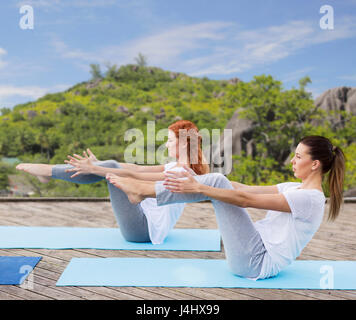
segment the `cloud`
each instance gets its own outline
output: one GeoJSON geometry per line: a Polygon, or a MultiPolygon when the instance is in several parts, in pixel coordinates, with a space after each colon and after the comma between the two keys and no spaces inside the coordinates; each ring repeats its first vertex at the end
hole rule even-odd
{"type": "Polygon", "coordinates": [[[281,81],[284,83],[294,82],[308,75],[311,71],[315,69],[314,67],[306,67],[292,72],[290,72],[281,76],[281,81]]]}
{"type": "Polygon", "coordinates": [[[43,64],[38,64],[15,57],[11,60],[1,62],[1,55],[0,58],[0,84],[6,82],[4,83],[9,83],[14,81],[18,81],[20,79],[23,81],[33,81],[33,76],[48,73],[48,67],[43,64]],[[2,69],[1,67],[2,64],[2,69]]]}
{"type": "Polygon", "coordinates": [[[86,52],[83,51],[79,49],[72,49],[67,46],[64,42],[58,39],[52,39],[51,44],[60,55],[62,58],[89,61],[99,61],[101,60],[100,56],[94,53],[86,52]]]}
{"type": "Polygon", "coordinates": [[[5,86],[0,86],[0,98],[3,98],[11,96],[21,96],[36,99],[44,95],[47,91],[45,88],[37,87],[35,86],[19,87],[8,85],[3,85],[5,86]]]}
{"type": "Polygon", "coordinates": [[[23,0],[16,3],[17,7],[20,7],[24,5],[29,5],[35,7],[33,8],[53,9],[57,10],[62,8],[69,7],[80,7],[84,8],[91,7],[105,7],[109,6],[118,5],[119,2],[116,0],[23,0]]]}
{"type": "Polygon", "coordinates": [[[206,49],[212,42],[215,43],[224,40],[227,35],[222,31],[232,25],[231,23],[221,22],[209,22],[175,27],[163,32],[144,37],[130,42],[123,47],[113,47],[113,53],[120,52],[126,59],[124,60],[132,59],[140,52],[147,56],[150,63],[164,65],[175,65],[182,55],[194,53],[194,51],[206,49]]]}
{"type": "Polygon", "coordinates": [[[221,49],[207,56],[200,58],[202,63],[196,62],[195,67],[196,71],[191,72],[195,75],[213,74],[219,72],[219,74],[228,74],[236,72],[243,72],[261,65],[270,64],[298,53],[301,49],[320,44],[347,38],[352,38],[356,36],[356,24],[352,19],[346,18],[340,18],[338,26],[333,30],[322,30],[312,22],[308,21],[292,21],[282,25],[238,32],[230,43],[225,43],[221,49]],[[205,64],[204,60],[210,62],[205,64]]]}
{"type": "Polygon", "coordinates": [[[119,2],[116,0],[69,0],[65,1],[62,1],[63,4],[68,6],[81,7],[106,7],[111,6],[118,5],[119,2]]]}
{"type": "Polygon", "coordinates": [[[7,54],[7,51],[4,49],[0,47],[0,69],[4,68],[7,64],[7,62],[3,60],[3,56],[7,54]]]}
{"type": "Polygon", "coordinates": [[[339,76],[338,79],[350,81],[356,81],[356,74],[354,75],[347,75],[339,76]]]}
{"type": "Polygon", "coordinates": [[[40,17],[42,18],[36,20],[36,26],[43,29],[52,26],[58,25],[63,26],[65,25],[70,26],[86,24],[109,24],[112,19],[108,14],[98,14],[97,9],[117,10],[119,15],[129,16],[131,20],[136,19],[141,25],[144,20],[147,26],[156,24],[158,19],[153,13],[152,8],[155,4],[152,0],[21,0],[17,0],[14,6],[19,8],[24,5],[30,5],[36,10],[45,12],[47,14],[40,17]],[[53,15],[48,13],[55,13],[53,15]]]}
{"type": "Polygon", "coordinates": [[[18,87],[20,86],[6,85],[0,85],[0,103],[3,105],[8,105],[10,100],[27,98],[26,99],[36,100],[46,94],[61,91],[68,89],[71,85],[64,84],[60,84],[51,87],[29,86],[24,86],[18,87]]]}
{"type": "Polygon", "coordinates": [[[207,47],[207,42],[215,42],[224,40],[226,35],[222,30],[232,25],[231,23],[221,22],[210,22],[208,23],[201,23],[174,27],[162,32],[153,34],[130,41],[123,44],[107,46],[101,49],[91,52],[86,52],[79,49],[74,49],[69,47],[62,41],[56,38],[52,39],[51,44],[62,58],[81,60],[87,62],[91,62],[104,63],[109,61],[113,63],[124,64],[134,62],[134,58],[140,53],[144,54],[152,65],[164,65],[167,67],[175,65],[182,55],[192,53],[197,50],[201,50],[207,47]]]}
{"type": "Polygon", "coordinates": [[[324,93],[327,89],[327,88],[311,87],[308,86],[306,89],[306,91],[311,93],[314,100],[324,93]]]}

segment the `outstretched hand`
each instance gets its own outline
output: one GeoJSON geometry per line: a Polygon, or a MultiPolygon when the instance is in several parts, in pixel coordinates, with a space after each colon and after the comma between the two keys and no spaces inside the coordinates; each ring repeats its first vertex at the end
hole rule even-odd
{"type": "Polygon", "coordinates": [[[87,156],[88,156],[89,159],[94,162],[99,161],[89,148],[88,147],[86,151],[83,151],[83,154],[87,156]]]}
{"type": "Polygon", "coordinates": [[[90,174],[93,167],[93,162],[98,161],[94,154],[93,154],[89,148],[87,149],[88,153],[85,151],[83,151],[83,156],[81,156],[77,154],[73,154],[73,156],[68,155],[69,160],[70,161],[66,160],[64,162],[73,166],[75,168],[64,170],[67,172],[76,172],[70,177],[73,178],[80,174],[90,174]]]}
{"type": "Polygon", "coordinates": [[[192,176],[190,172],[185,172],[167,171],[165,174],[164,186],[169,190],[172,192],[179,193],[200,193],[199,189],[200,183],[196,181],[194,177],[192,176]]]}
{"type": "Polygon", "coordinates": [[[197,175],[193,169],[188,166],[189,165],[184,164],[183,167],[185,170],[189,172],[192,176],[196,176],[197,175]]]}

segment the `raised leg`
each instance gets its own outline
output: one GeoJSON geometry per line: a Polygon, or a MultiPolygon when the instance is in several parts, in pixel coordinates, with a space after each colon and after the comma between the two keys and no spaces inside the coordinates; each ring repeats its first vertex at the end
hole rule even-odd
{"type": "MultiPolygon", "coordinates": [[[[127,241],[140,242],[150,242],[148,227],[146,217],[140,205],[138,204],[132,204],[128,199],[127,195],[108,181],[107,182],[111,203],[116,220],[123,236],[127,241]]],[[[43,177],[48,179],[52,178],[80,184],[89,184],[98,182],[105,179],[105,177],[92,174],[81,174],[71,179],[72,172],[67,172],[64,170],[72,168],[74,166],[62,164],[57,165],[37,164],[23,164],[18,169],[29,173],[38,177],[43,177]]],[[[121,168],[118,162],[114,160],[107,160],[105,161],[99,161],[94,163],[97,165],[109,168],[121,168]]]]}
{"type": "Polygon", "coordinates": [[[16,167],[16,169],[19,170],[23,171],[35,176],[43,183],[48,183],[52,174],[52,169],[55,165],[43,164],[42,164],[20,163],[16,167]]]}
{"type": "MultiPolygon", "coordinates": [[[[215,210],[217,222],[223,242],[226,256],[229,266],[232,272],[241,276],[254,278],[258,276],[260,272],[264,255],[266,251],[260,235],[256,229],[246,209],[241,207],[213,199],[211,199],[201,194],[194,194],[174,193],[165,189],[162,182],[156,182],[155,187],[157,201],[158,205],[165,205],[170,203],[187,202],[198,202],[206,200],[211,200],[215,210]]],[[[194,177],[201,183],[222,189],[233,189],[232,185],[226,177],[218,173],[213,173],[194,177]]]]}
{"type": "Polygon", "coordinates": [[[116,220],[120,228],[121,232],[123,236],[127,241],[138,242],[150,242],[147,220],[145,215],[140,205],[141,204],[132,204],[129,200],[125,192],[117,188],[109,182],[107,182],[110,195],[111,203],[116,220]]]}
{"type": "MultiPolygon", "coordinates": [[[[150,242],[147,220],[145,215],[140,205],[141,204],[133,204],[129,201],[128,197],[125,192],[115,187],[111,182],[107,181],[108,188],[110,196],[111,203],[116,220],[120,228],[121,232],[123,236],[127,241],[138,242],[150,242]]],[[[120,168],[119,163],[113,160],[107,160],[109,161],[102,162],[99,165],[107,167],[116,168],[120,168]]]]}
{"type": "MultiPolygon", "coordinates": [[[[72,178],[70,177],[75,173],[71,172],[66,172],[67,169],[71,169],[74,167],[73,166],[66,164],[58,164],[52,167],[51,177],[54,179],[58,179],[70,182],[81,184],[88,184],[95,183],[101,181],[105,179],[105,177],[100,176],[92,174],[80,174],[72,178]]],[[[105,160],[107,161],[102,161],[94,162],[95,165],[97,165],[105,167],[116,167],[116,164],[119,164],[114,160],[105,160]]]]}

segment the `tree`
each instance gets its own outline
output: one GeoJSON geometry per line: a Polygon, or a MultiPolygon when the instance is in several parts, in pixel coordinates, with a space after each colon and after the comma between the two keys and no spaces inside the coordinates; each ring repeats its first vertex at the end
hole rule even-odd
{"type": "Polygon", "coordinates": [[[102,79],[103,77],[101,72],[100,65],[98,64],[90,64],[90,73],[92,76],[92,80],[102,79]]]}
{"type": "Polygon", "coordinates": [[[11,113],[11,109],[6,107],[4,107],[0,109],[1,116],[7,115],[7,114],[11,113]]]}
{"type": "MultiPolygon", "coordinates": [[[[224,129],[234,110],[239,107],[239,115],[244,115],[253,121],[256,129],[251,144],[254,149],[251,156],[243,154],[234,159],[235,168],[232,173],[233,179],[249,184],[271,184],[286,181],[293,181],[290,168],[289,157],[302,135],[311,134],[318,134],[326,136],[343,149],[348,159],[346,167],[345,190],[354,187],[356,182],[356,165],[355,148],[356,117],[349,114],[342,114],[342,125],[332,126],[325,115],[315,109],[311,95],[304,89],[310,80],[304,77],[300,82],[299,87],[285,90],[281,83],[269,76],[260,76],[249,82],[230,84],[226,81],[193,78],[183,74],[176,75],[171,72],[154,67],[141,67],[135,64],[118,66],[104,63],[105,72],[102,86],[87,89],[88,82],[79,83],[63,93],[46,95],[38,100],[15,106],[11,111],[4,109],[0,118],[0,155],[7,157],[17,157],[23,162],[61,164],[69,154],[80,153],[89,146],[99,159],[115,159],[123,163],[125,151],[129,144],[124,141],[125,132],[131,128],[137,128],[146,134],[148,120],[156,120],[156,130],[164,128],[178,119],[189,119],[198,125],[199,129],[224,129]],[[151,107],[152,113],[143,113],[141,107],[151,107]],[[36,115],[29,120],[28,111],[35,111],[36,115]],[[320,121],[317,126],[311,121],[317,117],[320,121]],[[163,112],[164,117],[156,117],[163,112]]],[[[87,196],[108,195],[105,181],[101,184],[79,185],[56,181],[51,184],[38,184],[38,194],[50,196],[77,195],[87,196]]],[[[91,65],[93,78],[100,78],[102,74],[99,65],[91,65]]],[[[139,59],[145,64],[145,57],[139,59]]]]}
{"type": "Polygon", "coordinates": [[[6,190],[8,189],[9,185],[8,175],[10,174],[14,174],[15,172],[14,168],[11,166],[1,162],[0,165],[0,189],[1,191],[6,190]]]}
{"type": "Polygon", "coordinates": [[[115,79],[115,78],[117,74],[117,66],[116,64],[112,64],[109,62],[108,61],[105,65],[107,69],[106,73],[105,74],[106,78],[111,79],[115,79]]]}
{"type": "Polygon", "coordinates": [[[143,67],[147,66],[147,59],[143,54],[139,53],[137,57],[136,56],[135,60],[138,66],[143,67]]]}
{"type": "Polygon", "coordinates": [[[305,86],[311,79],[305,78],[300,81],[300,88],[295,88],[288,90],[283,90],[282,83],[269,76],[262,75],[254,77],[254,80],[247,83],[242,82],[232,88],[229,94],[230,102],[238,105],[239,117],[251,120],[254,129],[251,139],[253,143],[254,152],[252,158],[248,159],[243,156],[237,157],[238,163],[238,168],[242,168],[245,161],[253,161],[260,170],[250,170],[247,175],[254,176],[249,178],[249,182],[259,183],[270,182],[271,180],[272,171],[278,172],[283,174],[287,177],[290,173],[288,158],[302,137],[310,133],[314,127],[313,120],[322,117],[322,112],[316,108],[310,94],[305,91],[305,86]]]}

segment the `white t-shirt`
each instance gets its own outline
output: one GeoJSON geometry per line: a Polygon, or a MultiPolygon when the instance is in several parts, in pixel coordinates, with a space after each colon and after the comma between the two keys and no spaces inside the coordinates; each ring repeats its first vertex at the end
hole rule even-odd
{"type": "MultiPolygon", "coordinates": [[[[181,215],[185,207],[185,203],[170,204],[162,206],[158,206],[155,198],[146,198],[141,202],[141,206],[145,215],[147,220],[150,239],[153,244],[158,244],[162,243],[170,231],[174,226],[181,215]]],[[[182,167],[175,167],[177,163],[175,162],[171,162],[167,164],[166,163],[164,171],[187,171],[182,167]]]]}
{"type": "Polygon", "coordinates": [[[264,258],[260,275],[254,280],[274,276],[298,257],[303,249],[312,238],[322,222],[325,204],[325,197],[323,193],[316,189],[299,189],[301,183],[295,182],[277,183],[278,192],[284,195],[291,209],[291,213],[282,212],[270,210],[267,213],[265,218],[256,222],[255,225],[261,236],[263,242],[267,251],[264,258]]]}

